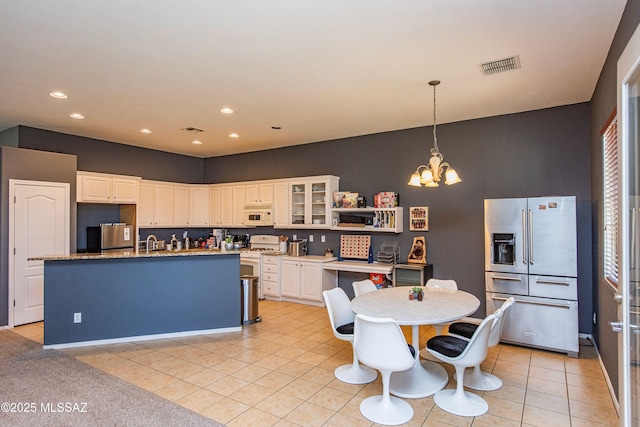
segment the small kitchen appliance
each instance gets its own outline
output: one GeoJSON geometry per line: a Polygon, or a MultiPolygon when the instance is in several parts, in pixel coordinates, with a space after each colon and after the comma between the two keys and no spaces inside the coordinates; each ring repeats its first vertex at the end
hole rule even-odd
{"type": "Polygon", "coordinates": [[[298,257],[307,255],[308,253],[307,239],[300,239],[296,240],[289,241],[289,255],[298,257]]]}
{"type": "Polygon", "coordinates": [[[274,224],[273,211],[271,206],[246,206],[243,211],[243,225],[252,226],[268,226],[274,224]]]}

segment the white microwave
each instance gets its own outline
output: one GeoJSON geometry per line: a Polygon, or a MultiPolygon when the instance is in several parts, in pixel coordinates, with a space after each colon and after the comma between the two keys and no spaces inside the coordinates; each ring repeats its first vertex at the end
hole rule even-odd
{"type": "Polygon", "coordinates": [[[243,211],[243,224],[253,226],[266,226],[274,224],[272,211],[272,207],[246,207],[243,211]]]}

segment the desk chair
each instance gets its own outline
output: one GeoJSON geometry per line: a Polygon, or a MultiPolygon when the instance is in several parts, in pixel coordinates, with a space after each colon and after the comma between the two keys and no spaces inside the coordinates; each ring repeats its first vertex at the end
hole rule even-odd
{"type": "Polygon", "coordinates": [[[355,298],[365,293],[378,290],[376,286],[370,279],[366,279],[361,281],[354,281],[352,284],[354,292],[355,298]]]}
{"type": "Polygon", "coordinates": [[[501,316],[502,312],[498,311],[486,317],[478,327],[470,340],[467,340],[449,335],[441,335],[433,337],[427,341],[427,350],[438,359],[455,367],[457,384],[455,390],[447,389],[437,392],[434,397],[435,403],[442,409],[453,414],[463,416],[480,416],[488,411],[488,404],[484,399],[472,393],[464,391],[464,373],[466,368],[478,365],[486,358],[488,347],[488,342],[492,324],[497,317],[501,316]]]}
{"type": "MultiPolygon", "coordinates": [[[[454,290],[458,290],[457,284],[454,280],[448,279],[447,280],[441,279],[435,279],[431,278],[426,282],[425,286],[429,288],[438,288],[454,290]]],[[[448,325],[446,324],[434,324],[433,326],[436,331],[436,335],[441,335],[443,328],[448,325]]]]}
{"type": "Polygon", "coordinates": [[[338,287],[323,292],[323,296],[328,313],[333,333],[336,338],[350,342],[353,349],[353,363],[341,366],[335,369],[334,374],[338,379],[346,383],[353,384],[363,384],[371,382],[377,378],[377,372],[370,368],[360,366],[356,353],[354,343],[354,322],[355,316],[350,307],[350,301],[343,289],[338,287]]]}
{"type": "MultiPolygon", "coordinates": [[[[481,391],[493,391],[502,388],[502,381],[496,376],[490,373],[482,371],[480,365],[476,365],[472,371],[466,371],[464,377],[464,385],[469,388],[481,391]]],[[[496,346],[499,343],[505,317],[508,310],[515,302],[514,297],[509,297],[498,310],[502,310],[502,315],[495,320],[491,328],[488,344],[489,348],[496,346]]],[[[472,337],[478,327],[478,324],[463,322],[454,322],[449,327],[449,335],[456,336],[468,340],[472,337]]]]}
{"type": "Polygon", "coordinates": [[[375,318],[359,314],[355,317],[355,349],[360,360],[365,364],[380,371],[383,388],[383,394],[366,398],[360,403],[360,410],[363,416],[377,424],[388,425],[395,425],[407,423],[413,417],[414,411],[410,404],[400,398],[390,395],[389,385],[392,372],[403,371],[411,368],[414,364],[416,353],[412,346],[408,345],[398,324],[392,319],[375,318]]]}

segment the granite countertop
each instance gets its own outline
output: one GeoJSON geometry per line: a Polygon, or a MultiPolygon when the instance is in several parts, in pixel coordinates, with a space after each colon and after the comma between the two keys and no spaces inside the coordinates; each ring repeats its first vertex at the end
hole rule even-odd
{"type": "Polygon", "coordinates": [[[155,251],[151,251],[147,254],[145,250],[140,252],[132,251],[107,251],[100,253],[83,253],[64,255],[58,255],[44,256],[29,258],[29,260],[54,261],[98,260],[103,259],[122,259],[145,258],[170,257],[182,256],[205,256],[228,255],[240,254],[241,251],[231,250],[233,251],[227,251],[200,249],[190,249],[192,250],[172,251],[165,250],[155,251]]]}

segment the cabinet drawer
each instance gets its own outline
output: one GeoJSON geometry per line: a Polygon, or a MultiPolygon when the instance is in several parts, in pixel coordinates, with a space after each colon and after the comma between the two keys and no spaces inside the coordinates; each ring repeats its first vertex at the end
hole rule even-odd
{"type": "Polygon", "coordinates": [[[263,273],[277,273],[278,271],[277,265],[265,264],[264,263],[262,267],[263,273]]]}
{"type": "Polygon", "coordinates": [[[262,260],[263,260],[263,264],[277,264],[278,260],[278,256],[268,255],[263,255],[262,260]]]}
{"type": "Polygon", "coordinates": [[[272,281],[277,282],[278,278],[278,276],[277,274],[269,273],[264,273],[263,276],[263,280],[267,281],[272,281]]]}
{"type": "Polygon", "coordinates": [[[263,283],[263,293],[267,295],[278,296],[280,296],[279,290],[277,282],[264,280],[263,283]]]}

